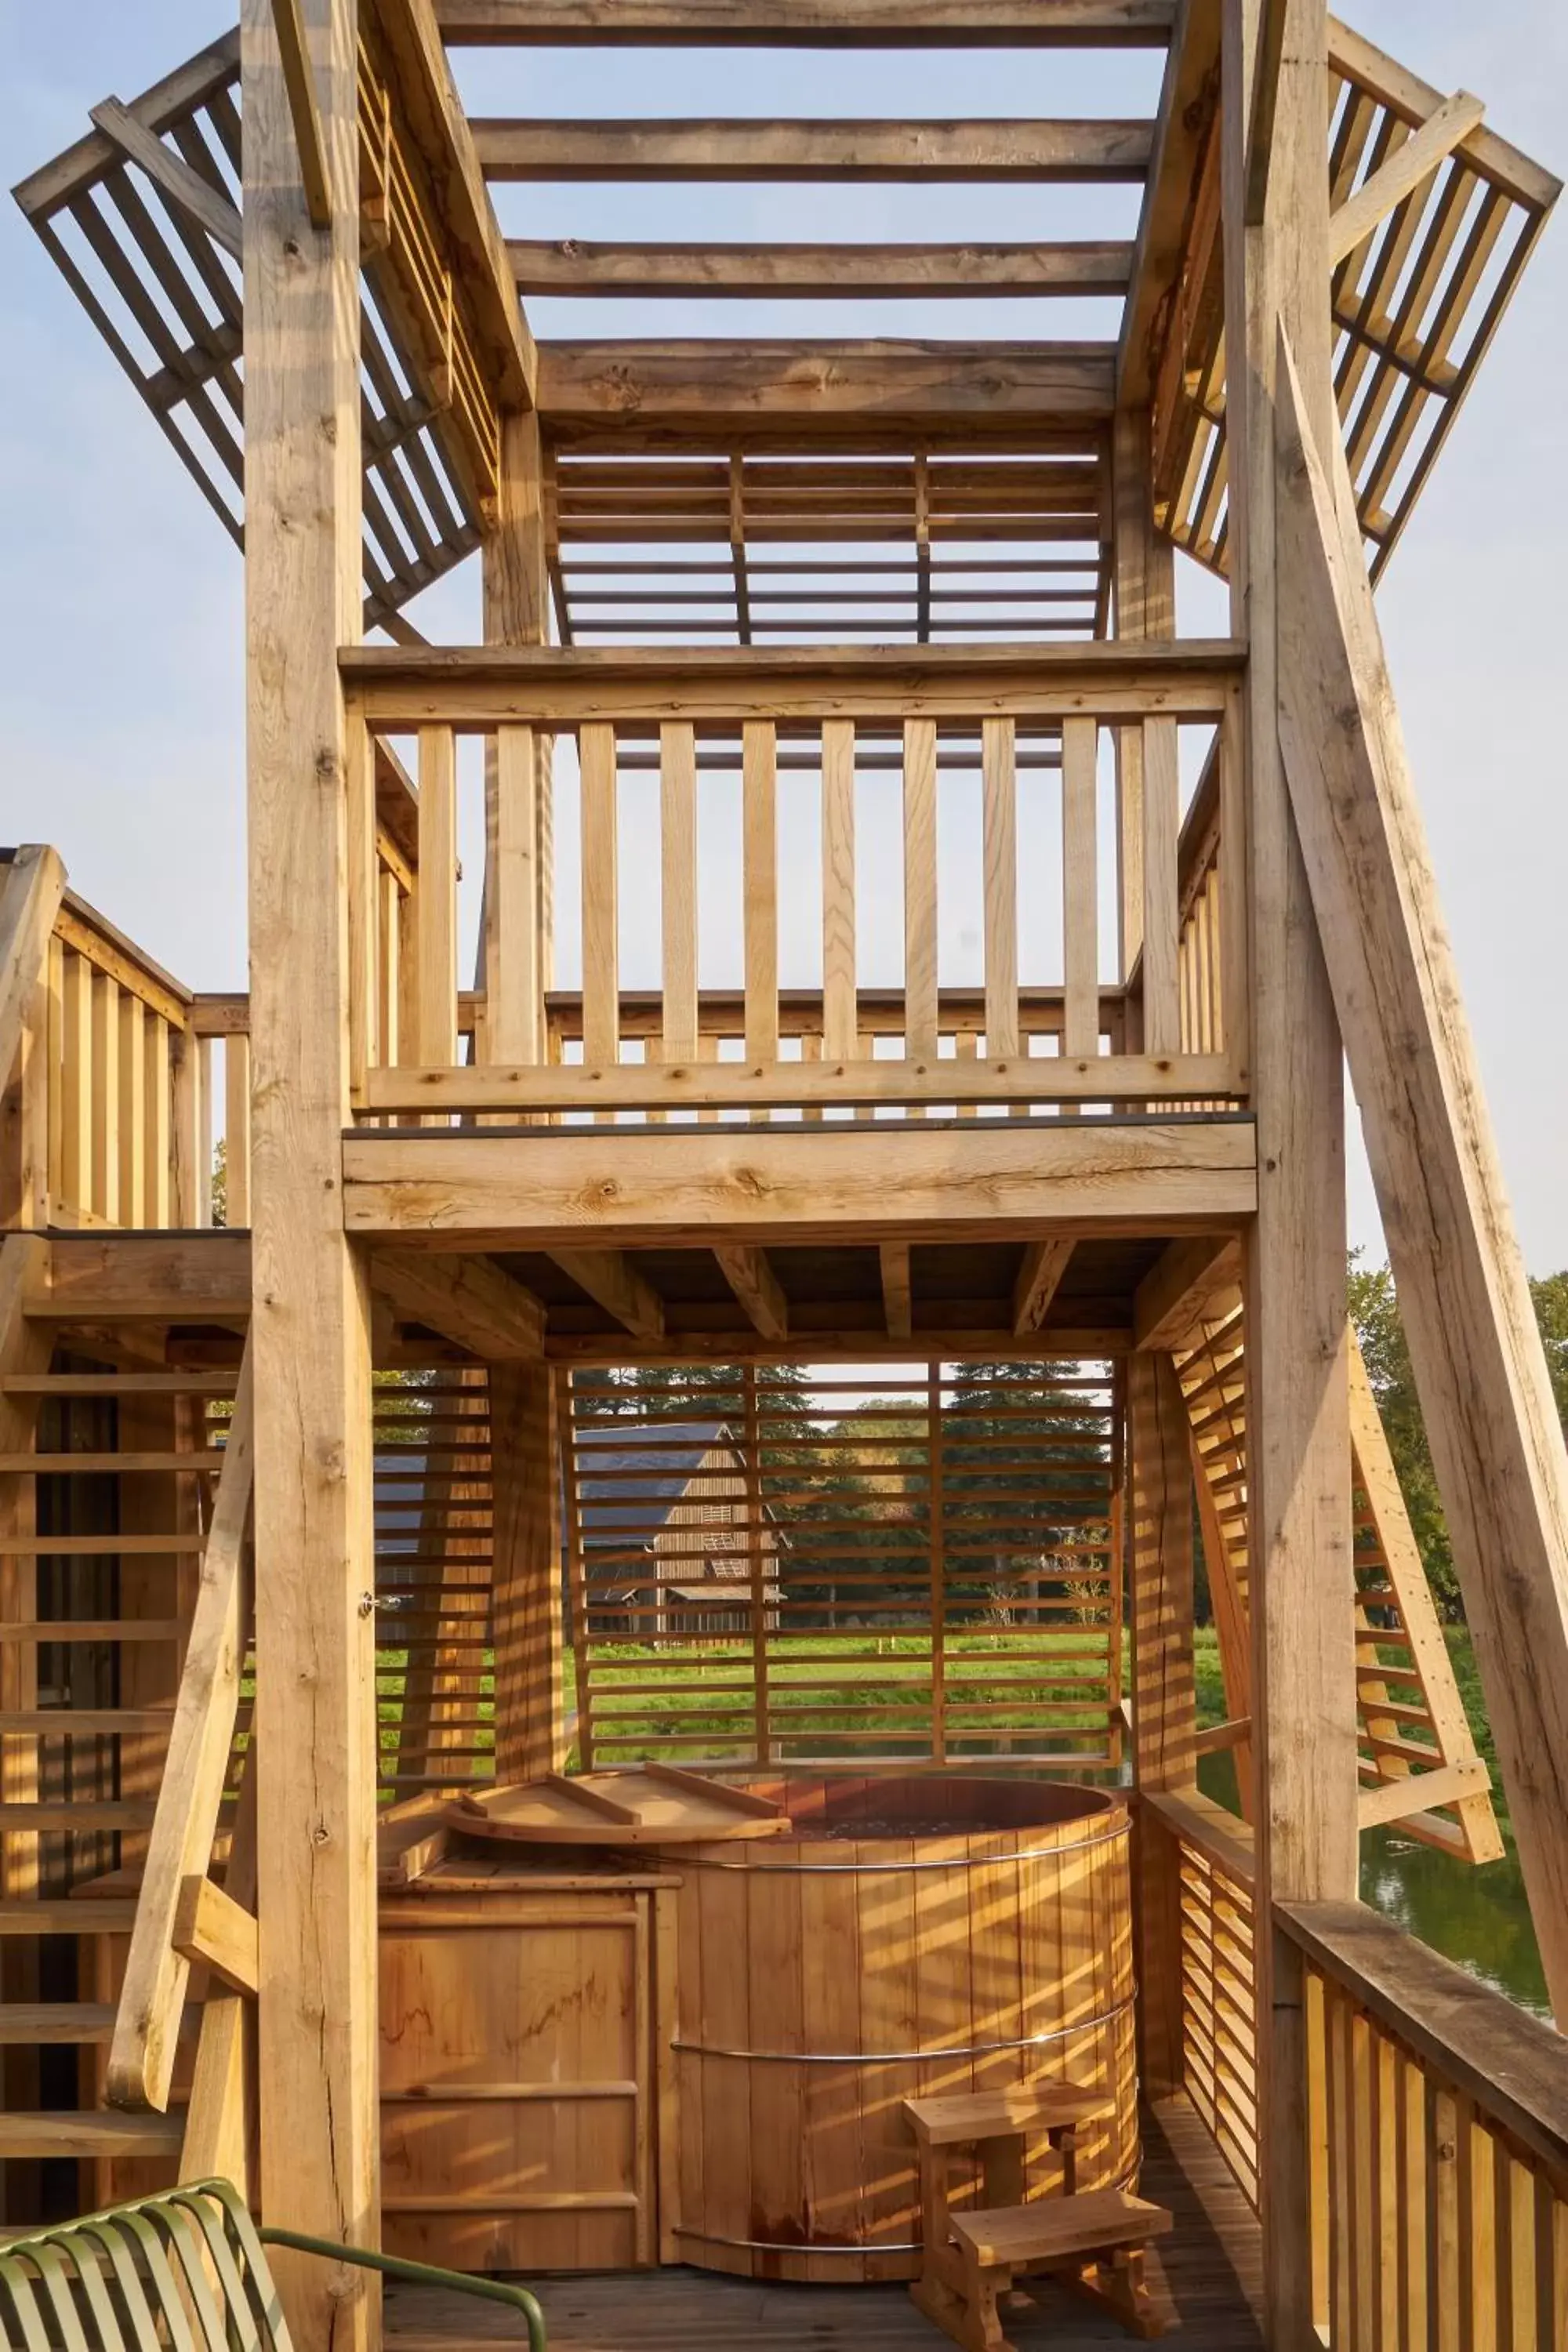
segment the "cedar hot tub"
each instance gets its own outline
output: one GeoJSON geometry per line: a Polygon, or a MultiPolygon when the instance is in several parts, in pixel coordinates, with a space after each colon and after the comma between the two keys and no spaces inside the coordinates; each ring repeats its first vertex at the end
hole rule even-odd
{"type": "MultiPolygon", "coordinates": [[[[1115,2112],[1085,2133],[1078,2165],[1080,2189],[1132,2181],[1138,2156],[1127,1807],[1119,1797],[1070,1785],[923,1775],[824,1780],[752,1778],[745,1785],[787,1809],[792,1833],[752,1843],[684,1846],[668,1859],[683,1881],[675,1902],[676,2029],[660,2100],[666,2180],[662,2231],[678,2262],[763,2278],[817,2282],[912,2278],[920,2268],[918,2182],[900,2103],[908,2097],[1059,2082],[1107,2091],[1115,2112]]],[[[1027,2195],[1058,2189],[1058,2168],[1043,2141],[1027,2147],[1027,2195]]]]}

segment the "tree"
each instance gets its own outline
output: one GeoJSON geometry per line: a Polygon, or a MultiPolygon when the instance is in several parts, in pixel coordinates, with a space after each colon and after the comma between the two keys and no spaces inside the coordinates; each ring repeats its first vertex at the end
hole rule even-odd
{"type": "MultiPolygon", "coordinates": [[[[1363,1268],[1357,1250],[1352,1253],[1349,1272],[1351,1313],[1420,1552],[1441,1612],[1453,1622],[1463,1620],[1463,1605],[1406,1340],[1390,1267],[1363,1268]]],[[[1530,1286],[1560,1415],[1568,1429],[1568,1269],[1532,1280],[1530,1286]]]]}

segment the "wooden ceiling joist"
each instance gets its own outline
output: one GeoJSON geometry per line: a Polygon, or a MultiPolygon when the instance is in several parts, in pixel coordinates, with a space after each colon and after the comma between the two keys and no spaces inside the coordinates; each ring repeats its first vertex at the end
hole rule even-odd
{"type": "Polygon", "coordinates": [[[543,417],[560,424],[615,417],[625,425],[709,425],[739,415],[784,421],[804,431],[868,416],[916,425],[969,415],[990,422],[1109,420],[1114,402],[1115,346],[1106,344],[755,341],[736,343],[711,341],[550,342],[540,345],[539,407],[543,417]]]}
{"type": "Polygon", "coordinates": [[[552,1251],[555,1263],[584,1292],[636,1338],[652,1343],[663,1338],[665,1325],[664,1307],[658,1294],[621,1251],[604,1249],[552,1251]]]}
{"type": "Polygon", "coordinates": [[[789,1334],[789,1303],[763,1249],[742,1245],[718,1246],[713,1255],[725,1279],[755,1331],[765,1339],[784,1341],[789,1334]]]}
{"type": "Polygon", "coordinates": [[[1014,1291],[1013,1325],[1015,1337],[1024,1338],[1042,1328],[1076,1247],[1075,1239],[1053,1237],[1034,1242],[1026,1247],[1014,1291]]]}
{"type": "Polygon", "coordinates": [[[1153,126],[1149,121],[531,121],[486,118],[471,123],[474,145],[486,177],[493,182],[680,182],[798,183],[826,179],[840,182],[1079,184],[1142,182],[1152,152],[1153,126]]]}
{"type": "Polygon", "coordinates": [[[445,1260],[395,1249],[374,1255],[369,1275],[373,1289],[386,1298],[401,1318],[422,1325],[487,1360],[497,1362],[540,1360],[543,1356],[545,1315],[539,1298],[483,1256],[445,1260]]]}
{"type": "Polygon", "coordinates": [[[661,296],[742,298],[987,298],[996,296],[1119,296],[1127,290],[1133,252],[1131,243],[1111,241],[1026,245],[782,245],[601,244],[570,238],[552,241],[510,240],[507,255],[521,293],[556,296],[661,296]]]}
{"type": "Polygon", "coordinates": [[[887,1330],[889,1339],[909,1341],[912,1336],[912,1293],[910,1245],[906,1243],[883,1243],[879,1248],[879,1269],[887,1330]]]}
{"type": "Polygon", "coordinates": [[[1177,0],[436,0],[436,16],[448,47],[589,45],[868,47],[1164,47],[1177,15],[1177,0]]]}

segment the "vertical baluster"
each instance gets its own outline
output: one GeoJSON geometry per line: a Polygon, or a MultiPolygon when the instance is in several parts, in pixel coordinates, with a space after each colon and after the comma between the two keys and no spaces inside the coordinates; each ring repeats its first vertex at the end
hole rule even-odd
{"type": "Polygon", "coordinates": [[[1330,2147],[1331,2216],[1329,2263],[1331,2313],[1331,2341],[1338,2352],[1355,2352],[1356,2341],[1352,2329],[1352,2220],[1354,2188],[1352,2155],[1353,2121],[1350,2069],[1350,2021],[1348,2006],[1338,1987],[1325,1980],[1326,2099],[1330,2147]]]}
{"type": "Polygon", "coordinates": [[[984,935],[986,1048],[990,1059],[1014,1057],[1019,1051],[1017,986],[1017,893],[1016,727],[1010,718],[983,723],[983,816],[984,935]]]}
{"type": "Polygon", "coordinates": [[[1073,1060],[1097,1057],[1100,1039],[1097,837],[1098,834],[1097,723],[1093,719],[1068,718],[1062,724],[1062,755],[1065,996],[1062,1053],[1073,1060]]]}
{"type": "Polygon", "coordinates": [[[417,1065],[420,1059],[419,969],[420,909],[423,892],[422,877],[416,871],[414,887],[401,902],[398,958],[399,983],[398,1027],[400,1041],[400,1058],[405,1065],[417,1065]]]}
{"type": "Polygon", "coordinates": [[[1434,2318],[1433,2352],[1458,2352],[1468,2344],[1468,2325],[1460,2313],[1461,2280],[1460,2230],[1468,2224],[1468,2214],[1461,2210],[1459,2139],[1460,2123],[1458,2103],[1453,2094],[1429,2082],[1426,2104],[1426,2134],[1429,2215],[1427,2253],[1427,2306],[1434,2318]]]}
{"type": "Polygon", "coordinates": [[[1230,1064],[1230,1084],[1237,1092],[1246,1093],[1250,1053],[1248,971],[1247,818],[1243,756],[1243,730],[1239,692],[1231,692],[1226,698],[1218,742],[1220,820],[1219,967],[1218,994],[1222,1026],[1216,1044],[1230,1064]]]}
{"type": "Polygon", "coordinates": [[[938,1056],[938,1004],[937,744],[935,721],[913,719],[905,723],[903,772],[905,1059],[910,1063],[935,1064],[938,1056]]]}
{"type": "Polygon", "coordinates": [[[143,1040],[145,1057],[144,1097],[145,1123],[144,1188],[147,1225],[158,1231],[169,1228],[172,1213],[173,1138],[172,1133],[173,1084],[171,1034],[167,1021],[159,1013],[150,1012],[144,1023],[143,1040]]]}
{"type": "Polygon", "coordinates": [[[855,838],[855,722],[835,719],[823,722],[822,735],[823,1058],[830,1064],[856,1059],[858,1045],[855,838]]]}
{"type": "Polygon", "coordinates": [[[96,1214],[112,1225],[120,1223],[118,1123],[119,1107],[120,986],[108,973],[97,972],[92,982],[92,1064],[91,1205],[96,1214]]]}
{"type": "Polygon", "coordinates": [[[580,730],[583,1000],[583,1060],[588,1067],[612,1066],[619,1060],[619,1027],[616,752],[614,729],[606,723],[590,722],[580,730]]]}
{"type": "Polygon", "coordinates": [[[124,1225],[134,1230],[146,1225],[146,1052],[144,1032],[146,1015],[140,1001],[127,990],[121,995],[120,1004],[118,1143],[120,1212],[124,1225]]]}
{"type": "Polygon", "coordinates": [[[91,1204],[92,1058],[92,969],[84,957],[68,950],[63,969],[61,1192],[66,1203],[74,1211],[88,1212],[91,1204]]]}
{"type": "Polygon", "coordinates": [[[201,1110],[201,1073],[198,1044],[192,1032],[170,1028],[171,1124],[171,1212],[175,1226],[188,1230],[204,1223],[200,1211],[201,1110]]]}
{"type": "MultiPolygon", "coordinates": [[[[961,1029],[955,1034],[955,1055],[960,1062],[977,1060],[979,1054],[979,1034],[972,1029],[961,1029]]],[[[978,1117],[978,1106],[972,1100],[958,1104],[958,1115],[965,1119],[978,1117]]]]}
{"type": "Polygon", "coordinates": [[[422,1068],[449,1068],[458,1059],[457,830],[455,739],[450,728],[428,727],[420,729],[418,833],[420,890],[417,955],[417,1055],[422,1068]]]}
{"type": "Polygon", "coordinates": [[[248,1034],[236,1031],[226,1037],[225,1047],[226,1223],[233,1227],[247,1227],[250,1220],[250,1049],[248,1034]]]}
{"type": "Polygon", "coordinates": [[[542,1058],[542,1009],[540,983],[537,797],[539,740],[531,727],[502,726],[497,731],[495,756],[486,764],[487,883],[485,908],[486,1057],[498,1066],[535,1066],[542,1058]]]}
{"type": "Polygon", "coordinates": [[[402,933],[401,890],[395,875],[388,868],[381,867],[378,876],[379,942],[378,972],[379,997],[376,1025],[378,1056],[382,1067],[395,1067],[402,1057],[400,957],[402,933]]]}
{"type": "Polygon", "coordinates": [[[65,1079],[65,950],[58,936],[50,937],[46,971],[46,1055],[47,1076],[47,1189],[51,1209],[66,1198],[64,1180],[65,1079]]]}
{"type": "Polygon", "coordinates": [[[777,821],[776,816],[776,730],[770,720],[747,722],[742,735],[742,829],[745,1021],[745,1055],[752,1066],[772,1066],[779,1062],[777,821]]]}
{"type": "MultiPolygon", "coordinates": [[[[194,1160],[195,1222],[204,1229],[213,1225],[214,1130],[215,1087],[214,1077],[214,1040],[208,1036],[194,1040],[197,1081],[195,1092],[195,1143],[194,1160]]],[[[186,1043],[187,1056],[192,1052],[193,1039],[188,1032],[186,1043]]]]}
{"type": "Polygon", "coordinates": [[[1180,810],[1177,728],[1174,719],[1157,718],[1144,721],[1143,779],[1143,821],[1144,931],[1142,951],[1143,1051],[1153,1055],[1173,1055],[1182,1049],[1178,972],[1179,896],[1177,852],[1180,810]]]}
{"type": "Polygon", "coordinates": [[[691,1063],[698,1050],[697,821],[695,735],[689,722],[667,722],[660,729],[661,919],[662,941],[662,1051],[667,1063],[691,1063]]]}

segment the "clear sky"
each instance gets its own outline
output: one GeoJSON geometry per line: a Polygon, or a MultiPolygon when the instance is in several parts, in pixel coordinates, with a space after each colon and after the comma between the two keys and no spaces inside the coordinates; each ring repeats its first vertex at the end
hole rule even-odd
{"type": "MultiPolygon", "coordinates": [[[[0,839],[52,838],[77,887],[192,986],[245,986],[240,561],[19,214],[0,212],[0,317],[7,394],[0,417],[0,839]]],[[[1568,1264],[1568,992],[1563,979],[1568,874],[1561,481],[1568,447],[1568,222],[1550,226],[1378,594],[1394,676],[1526,1255],[1535,1272],[1568,1264]]],[[[1148,56],[891,58],[528,51],[458,61],[473,110],[518,113],[1136,114],[1152,108],[1157,64],[1148,56]]],[[[1131,234],[1130,191],[632,190],[581,188],[502,190],[502,222],[511,234],[806,238],[1131,234]]],[[[83,0],[47,9],[0,0],[0,175],[7,186],[82,132],[89,106],[107,95],[131,97],[223,29],[223,0],[83,0]]],[[[1557,1],[1346,0],[1355,26],[1438,87],[1476,90],[1494,128],[1560,173],[1568,173],[1568,14],[1557,1]]],[[[974,302],[922,311],[910,305],[532,305],[541,331],[703,332],[1103,334],[1103,306],[1056,304],[1043,328],[1033,307],[974,302]]],[[[435,635],[475,633],[473,567],[418,614],[435,635]]],[[[1220,626],[1214,588],[1183,563],[1185,625],[1220,626]]],[[[1371,1189],[1361,1168],[1352,1176],[1352,1234],[1381,1255],[1371,1189]]]]}

